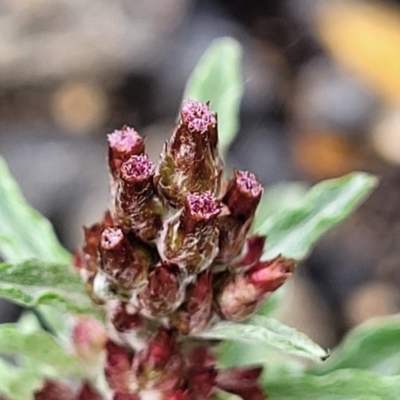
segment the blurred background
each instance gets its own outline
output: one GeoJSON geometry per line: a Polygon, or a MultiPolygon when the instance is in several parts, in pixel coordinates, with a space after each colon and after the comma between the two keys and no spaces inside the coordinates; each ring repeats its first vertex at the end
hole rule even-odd
{"type": "MultiPolygon", "coordinates": [[[[146,138],[150,156],[155,158],[171,131],[186,81],[195,64],[214,38],[228,35],[237,39],[244,47],[245,92],[241,108],[241,129],[228,154],[228,164],[255,172],[266,186],[282,181],[300,180],[310,184],[355,170],[365,170],[380,176],[380,187],[352,218],[323,239],[309,259],[300,266],[281,316],[286,322],[302,330],[323,346],[334,346],[348,329],[371,317],[400,311],[400,1],[271,0],[0,0],[0,149],[29,202],[53,222],[63,243],[72,251],[82,239],[81,227],[99,219],[107,205],[106,134],[125,124],[135,127],[146,138]]],[[[2,301],[0,311],[0,320],[11,321],[19,311],[2,301]]]]}

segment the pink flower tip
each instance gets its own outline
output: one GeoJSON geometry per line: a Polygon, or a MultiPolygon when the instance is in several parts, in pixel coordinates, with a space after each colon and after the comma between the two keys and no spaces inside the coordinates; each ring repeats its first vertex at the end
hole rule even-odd
{"type": "Polygon", "coordinates": [[[134,129],[130,127],[125,127],[120,130],[116,130],[112,133],[108,135],[108,140],[110,147],[114,148],[120,152],[127,152],[137,145],[138,141],[141,141],[142,139],[138,133],[134,129]]]}
{"type": "Polygon", "coordinates": [[[196,132],[203,133],[207,132],[209,127],[216,124],[216,119],[214,114],[210,110],[207,104],[203,103],[193,100],[185,100],[183,104],[182,111],[182,117],[188,128],[189,132],[196,132]]]}
{"type": "Polygon", "coordinates": [[[235,171],[235,178],[238,186],[243,193],[248,193],[252,197],[259,197],[262,191],[262,186],[258,181],[255,175],[247,171],[235,171]]]}
{"type": "Polygon", "coordinates": [[[124,239],[124,235],[121,229],[120,229],[116,227],[108,227],[106,228],[105,228],[101,235],[100,243],[102,248],[106,250],[111,250],[117,247],[124,239]]]}
{"type": "Polygon", "coordinates": [[[215,216],[219,213],[221,208],[217,201],[211,193],[207,191],[208,192],[196,193],[190,193],[187,197],[187,208],[192,218],[194,218],[197,220],[207,220],[215,216]]]}
{"type": "Polygon", "coordinates": [[[139,182],[144,181],[150,178],[154,171],[154,165],[146,155],[135,155],[130,157],[127,161],[122,164],[121,169],[121,175],[123,179],[129,182],[139,182]]]}

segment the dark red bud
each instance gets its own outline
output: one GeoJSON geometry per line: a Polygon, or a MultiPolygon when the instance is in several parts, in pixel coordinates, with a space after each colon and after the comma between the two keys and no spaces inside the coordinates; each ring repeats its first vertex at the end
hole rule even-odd
{"type": "Polygon", "coordinates": [[[190,394],[188,390],[175,390],[175,391],[167,393],[163,395],[162,400],[192,400],[192,396],[190,394]]]}
{"type": "Polygon", "coordinates": [[[113,399],[114,400],[140,400],[140,396],[135,394],[123,393],[115,393],[113,399]]]}
{"type": "Polygon", "coordinates": [[[114,227],[109,227],[103,231],[100,242],[101,268],[105,273],[116,280],[123,290],[130,290],[142,287],[146,282],[148,270],[152,262],[151,256],[143,244],[136,241],[131,242],[120,228],[114,227]]]}
{"type": "MultiPolygon", "coordinates": [[[[46,380],[42,388],[34,393],[35,400],[74,400],[75,398],[72,389],[65,384],[61,382],[46,380]]],[[[23,382],[20,383],[23,384],[23,382]]]]}
{"type": "Polygon", "coordinates": [[[253,236],[247,239],[247,245],[246,252],[242,259],[240,260],[239,264],[243,266],[249,266],[259,261],[262,255],[265,245],[266,236],[253,236]]]}
{"type": "Polygon", "coordinates": [[[225,319],[235,321],[240,321],[249,317],[260,307],[265,298],[282,285],[291,275],[294,269],[295,264],[294,260],[289,260],[282,257],[278,257],[271,261],[255,263],[251,268],[240,274],[236,275],[230,275],[217,289],[219,292],[216,297],[217,312],[225,319]]]}
{"type": "Polygon", "coordinates": [[[187,334],[200,332],[206,328],[212,316],[211,310],[213,290],[212,292],[212,274],[209,270],[198,275],[197,280],[189,285],[186,290],[185,302],[170,316],[170,320],[173,326],[177,328],[181,334],[187,335],[187,334]]]}
{"type": "Polygon", "coordinates": [[[180,289],[180,284],[177,273],[173,267],[163,264],[156,266],[149,276],[147,286],[139,293],[138,297],[139,303],[144,313],[152,317],[160,317],[168,315],[178,307],[182,300],[183,293],[180,289]]]}
{"type": "Polygon", "coordinates": [[[122,226],[133,230],[137,236],[143,240],[151,240],[155,238],[162,224],[162,219],[163,209],[160,200],[156,197],[153,184],[154,170],[154,164],[150,161],[146,155],[133,156],[121,165],[121,173],[115,197],[115,209],[116,219],[122,226]]]}
{"type": "Polygon", "coordinates": [[[286,259],[283,257],[279,256],[270,261],[261,261],[252,267],[247,273],[250,279],[256,286],[261,288],[265,292],[272,292],[279,288],[293,273],[295,266],[295,261],[292,259],[286,259]]]}
{"type": "Polygon", "coordinates": [[[252,223],[252,218],[242,221],[229,214],[224,216],[223,213],[218,218],[219,239],[218,248],[219,246],[219,251],[215,261],[221,264],[234,264],[239,261],[244,249],[247,235],[252,223]]]}
{"type": "Polygon", "coordinates": [[[104,216],[103,221],[95,224],[89,227],[84,227],[84,245],[82,249],[83,253],[83,259],[82,261],[85,268],[88,272],[95,272],[97,269],[99,259],[98,246],[99,248],[100,238],[101,234],[105,227],[113,226],[113,221],[109,213],[106,213],[104,216]]]}
{"type": "Polygon", "coordinates": [[[213,393],[214,389],[216,383],[217,371],[214,367],[208,367],[197,366],[188,368],[187,372],[187,376],[188,384],[191,393],[193,393],[200,399],[209,399],[213,393]]]}
{"type": "Polygon", "coordinates": [[[102,232],[100,241],[101,269],[109,275],[115,278],[121,270],[127,267],[130,262],[130,246],[122,230],[116,227],[109,227],[102,232]]]}
{"type": "Polygon", "coordinates": [[[173,391],[183,379],[184,375],[184,362],[179,350],[176,340],[176,336],[173,332],[169,331],[164,328],[160,328],[150,339],[146,348],[136,354],[133,363],[132,367],[137,379],[138,386],[142,389],[157,389],[165,391],[173,391]]]}
{"type": "Polygon", "coordinates": [[[129,392],[133,378],[131,370],[132,354],[125,348],[120,346],[109,340],[106,345],[106,353],[107,355],[105,369],[105,375],[110,388],[118,392],[125,393],[129,392]]]}
{"type": "Polygon", "coordinates": [[[190,351],[186,356],[186,364],[190,367],[196,366],[200,366],[210,368],[214,368],[216,364],[215,357],[210,352],[208,348],[204,346],[197,346],[190,351]]]}
{"type": "Polygon", "coordinates": [[[226,193],[222,200],[227,206],[229,212],[221,214],[218,220],[218,226],[220,231],[219,242],[219,253],[216,261],[220,263],[235,263],[241,255],[245,245],[247,236],[254,218],[255,212],[260,200],[262,192],[262,187],[254,175],[248,172],[240,171],[234,171],[234,175],[228,184],[226,193]]]}
{"type": "Polygon", "coordinates": [[[262,187],[256,178],[255,175],[246,171],[239,171],[235,170],[233,176],[228,184],[228,187],[225,195],[223,201],[228,207],[232,215],[237,218],[243,219],[247,219],[253,216],[261,198],[262,192],[262,187]]]}
{"type": "Polygon", "coordinates": [[[133,331],[143,327],[144,322],[144,318],[139,314],[138,314],[136,310],[132,309],[130,305],[119,301],[115,308],[112,310],[111,321],[113,325],[117,331],[122,332],[133,331]]]}
{"type": "Polygon", "coordinates": [[[237,395],[246,400],[265,400],[265,394],[258,385],[258,380],[262,372],[262,367],[251,367],[249,368],[236,368],[219,371],[216,381],[216,385],[223,390],[237,395]]]}
{"type": "Polygon", "coordinates": [[[119,175],[119,171],[122,163],[129,159],[133,155],[138,155],[144,153],[144,139],[132,128],[124,126],[121,130],[117,130],[108,135],[109,149],[109,166],[111,174],[115,178],[119,175]]]}
{"type": "Polygon", "coordinates": [[[94,389],[89,383],[85,383],[78,394],[77,399],[78,400],[102,400],[102,396],[96,391],[94,389]]]}

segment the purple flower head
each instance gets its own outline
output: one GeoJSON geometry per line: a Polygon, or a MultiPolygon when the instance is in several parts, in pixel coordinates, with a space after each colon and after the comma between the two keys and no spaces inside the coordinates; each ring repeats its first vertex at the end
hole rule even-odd
{"type": "Polygon", "coordinates": [[[216,216],[220,212],[221,208],[220,206],[212,194],[208,191],[200,193],[191,193],[187,196],[186,205],[186,211],[190,218],[197,220],[197,221],[208,220],[216,216]]]}
{"type": "Polygon", "coordinates": [[[148,180],[154,172],[154,165],[147,156],[142,154],[143,155],[135,155],[130,157],[127,161],[122,164],[121,169],[121,176],[123,180],[130,183],[141,182],[148,180]]]}
{"type": "Polygon", "coordinates": [[[181,112],[183,121],[187,125],[187,129],[192,132],[206,133],[210,126],[215,126],[216,123],[216,119],[214,115],[210,110],[207,104],[203,103],[193,100],[186,100],[183,104],[182,110],[181,112]]]}
{"type": "Polygon", "coordinates": [[[112,133],[108,135],[109,149],[108,160],[111,174],[115,179],[119,174],[120,165],[131,156],[141,154],[144,152],[144,139],[132,128],[124,126],[121,130],[116,130],[112,133]]]}
{"type": "Polygon", "coordinates": [[[255,175],[246,171],[241,171],[235,170],[233,176],[230,181],[225,195],[223,201],[228,207],[232,214],[236,217],[246,219],[253,215],[254,215],[262,194],[262,187],[256,178],[255,175]]]}

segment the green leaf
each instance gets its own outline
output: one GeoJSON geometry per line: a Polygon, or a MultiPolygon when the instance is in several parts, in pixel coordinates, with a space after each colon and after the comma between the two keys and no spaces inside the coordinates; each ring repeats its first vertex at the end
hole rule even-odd
{"type": "Polygon", "coordinates": [[[375,187],[377,183],[376,178],[366,173],[359,172],[350,174],[340,178],[328,180],[320,183],[311,188],[299,201],[288,208],[277,213],[270,213],[261,225],[256,229],[256,233],[267,235],[266,251],[263,257],[269,259],[281,254],[286,257],[300,260],[306,257],[319,238],[330,229],[345,219],[362,203],[375,187]]]}
{"type": "Polygon", "coordinates": [[[0,157],[0,226],[0,254],[4,259],[12,261],[19,261],[36,258],[46,261],[69,263],[71,260],[71,256],[59,243],[49,221],[28,205],[22,195],[18,186],[10,174],[4,160],[0,157]]]}
{"type": "Polygon", "coordinates": [[[0,353],[20,356],[27,359],[35,364],[38,370],[46,370],[49,375],[54,376],[80,376],[82,373],[80,366],[76,358],[72,355],[67,353],[61,345],[49,334],[41,330],[29,332],[25,332],[20,330],[16,324],[2,324],[0,327],[0,353]]]}
{"type": "Polygon", "coordinates": [[[269,215],[271,215],[283,212],[288,209],[298,205],[302,198],[308,190],[308,186],[302,182],[282,182],[266,188],[265,189],[259,205],[258,205],[252,229],[255,232],[260,227],[269,215]]]}
{"type": "Polygon", "coordinates": [[[336,371],[324,376],[313,376],[305,374],[301,375],[287,375],[283,376],[279,379],[267,381],[265,387],[265,391],[268,396],[268,400],[398,400],[400,392],[400,377],[378,377],[365,371],[348,369],[336,371]]]}
{"type": "Polygon", "coordinates": [[[400,375],[400,316],[387,317],[377,318],[357,328],[351,332],[338,348],[334,351],[330,360],[318,369],[314,369],[312,372],[319,375],[328,373],[337,369],[354,368],[364,369],[379,375],[400,375]]]}
{"type": "Polygon", "coordinates": [[[191,99],[203,102],[210,101],[210,108],[218,114],[219,147],[223,155],[229,145],[233,140],[238,130],[239,124],[239,109],[243,91],[242,74],[241,70],[242,52],[241,46],[238,42],[231,38],[226,37],[215,40],[202,57],[195,68],[187,83],[184,96],[185,99],[191,99]]]}
{"type": "Polygon", "coordinates": [[[13,400],[30,400],[34,398],[32,394],[42,386],[42,379],[33,369],[18,368],[0,358],[0,394],[2,394],[13,400]]]}
{"type": "Polygon", "coordinates": [[[78,313],[97,313],[91,300],[87,294],[82,280],[78,272],[74,270],[68,265],[61,265],[33,260],[20,263],[0,263],[0,296],[25,306],[32,307],[43,304],[50,304],[60,306],[70,311],[78,313]]]}
{"type": "Polygon", "coordinates": [[[210,329],[198,335],[200,338],[243,342],[250,345],[256,344],[284,351],[293,354],[317,360],[325,359],[328,355],[326,351],[312,341],[305,335],[285,325],[274,319],[256,315],[251,318],[247,323],[237,323],[226,321],[221,321],[212,326],[210,329]]]}

